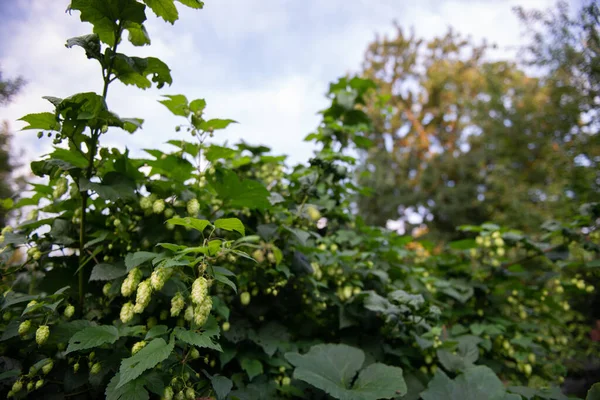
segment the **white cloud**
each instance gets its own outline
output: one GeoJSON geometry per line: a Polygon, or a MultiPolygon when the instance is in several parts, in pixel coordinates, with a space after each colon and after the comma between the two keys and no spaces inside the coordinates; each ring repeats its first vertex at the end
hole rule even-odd
{"type": "MultiPolygon", "coordinates": [[[[146,120],[144,130],[132,136],[124,132],[110,132],[103,143],[110,145],[128,146],[139,156],[141,147],[158,147],[167,140],[186,137],[183,133],[175,133],[173,127],[179,121],[157,102],[161,94],[184,93],[189,99],[204,98],[208,101],[208,116],[237,119],[240,123],[219,134],[216,140],[238,140],[269,145],[278,153],[288,154],[293,162],[305,161],[312,153],[312,145],[301,141],[320,121],[316,113],[327,104],[324,94],[330,81],[347,72],[359,69],[365,49],[377,32],[391,32],[393,18],[406,27],[415,26],[417,34],[428,37],[445,33],[448,26],[477,38],[485,37],[501,45],[512,45],[519,42],[519,24],[511,9],[517,1],[461,1],[455,0],[415,2],[356,0],[309,0],[302,2],[287,0],[208,0],[204,10],[197,11],[181,8],[181,19],[173,27],[150,14],[148,25],[153,44],[146,48],[123,47],[125,52],[143,56],[153,55],[162,59],[173,69],[174,85],[161,91],[153,89],[144,92],[116,84],[109,94],[109,106],[121,116],[140,117],[146,120]]],[[[7,77],[22,74],[30,82],[12,105],[0,111],[0,118],[7,118],[15,129],[23,126],[15,120],[26,113],[51,110],[50,104],[40,98],[44,95],[64,97],[80,91],[100,90],[99,68],[84,56],[80,49],[65,49],[65,38],[88,33],[91,26],[80,23],[77,11],[70,15],[63,13],[70,1],[16,0],[15,5],[23,12],[19,18],[5,22],[0,31],[0,63],[7,77]]],[[[49,141],[38,142],[33,131],[17,134],[17,145],[26,149],[28,159],[37,158],[49,145],[49,141]]],[[[554,0],[528,0],[527,7],[542,8],[550,6],[554,0]]]]}

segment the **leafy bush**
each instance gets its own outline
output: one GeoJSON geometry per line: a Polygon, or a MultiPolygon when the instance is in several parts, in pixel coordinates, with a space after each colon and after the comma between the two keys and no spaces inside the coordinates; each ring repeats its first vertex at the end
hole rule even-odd
{"type": "MultiPolygon", "coordinates": [[[[205,99],[188,100],[184,95],[166,95],[160,103],[184,121],[175,129],[190,132],[191,141],[171,140],[173,151],[146,150],[148,158],[138,159],[99,144],[108,128],[136,132],[143,120],[119,117],[107,107],[108,89],[115,80],[144,89],[173,82],[168,67],[156,58],[130,57],[116,51],[125,33],[135,46],[150,43],[144,24],[148,9],[172,24],[178,17],[173,0],[73,0],[70,7],[95,28],[92,34],[67,40],[67,47],[79,47],[102,67],[103,93],[79,93],[65,99],[47,97],[56,110],[24,116],[29,128],[52,137],[56,146],[49,156],[31,164],[32,171],[48,182],[31,184],[31,193],[14,206],[19,223],[2,231],[3,298],[1,388],[6,397],[142,399],[159,396],[166,399],[213,397],[220,399],[321,398],[356,399],[476,398],[480,399],[561,398],[557,389],[543,389],[565,375],[564,360],[599,350],[586,338],[588,320],[569,305],[583,307],[595,291],[599,205],[587,205],[572,225],[547,224],[547,234],[537,240],[492,224],[461,228],[469,238],[442,248],[364,224],[353,211],[353,199],[363,189],[355,185],[351,171],[355,161],[344,150],[369,145],[363,134],[370,124],[360,105],[373,84],[360,78],[342,78],[330,86],[331,106],[322,112],[323,122],[308,138],[321,146],[307,164],[288,168],[284,157],[270,154],[269,148],[241,143],[231,148],[208,143],[209,139],[235,121],[207,118],[205,99]]],[[[187,7],[203,8],[199,0],[178,0],[187,7]]]]}

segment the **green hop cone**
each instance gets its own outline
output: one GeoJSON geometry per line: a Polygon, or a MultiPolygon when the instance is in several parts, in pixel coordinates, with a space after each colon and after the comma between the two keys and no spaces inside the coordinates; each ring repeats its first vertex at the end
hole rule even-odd
{"type": "Polygon", "coordinates": [[[168,387],[165,387],[162,398],[162,400],[173,400],[174,394],[173,388],[170,386],[166,386],[168,387]]]}
{"type": "Polygon", "coordinates": [[[123,305],[123,306],[120,312],[120,319],[123,324],[128,323],[133,318],[134,314],[134,307],[132,303],[128,302],[123,305]]]}
{"type": "Polygon", "coordinates": [[[192,305],[189,305],[186,309],[184,315],[184,319],[187,321],[191,321],[194,317],[194,309],[192,305]]]}
{"type": "Polygon", "coordinates": [[[165,209],[165,204],[164,200],[160,199],[153,202],[152,209],[155,214],[161,214],[165,209]]]}
{"type": "Polygon", "coordinates": [[[36,390],[41,388],[44,384],[44,380],[43,379],[39,379],[35,384],[35,388],[36,390]]]}
{"type": "Polygon", "coordinates": [[[61,197],[67,192],[68,186],[68,182],[66,178],[62,177],[57,180],[57,181],[53,191],[53,199],[57,199],[61,197]]]}
{"type": "Polygon", "coordinates": [[[90,370],[90,373],[93,374],[98,374],[101,370],[101,364],[98,362],[97,362],[93,364],[90,370]]]}
{"type": "Polygon", "coordinates": [[[22,390],[23,385],[22,381],[18,380],[13,384],[13,385],[11,390],[15,393],[16,393],[22,390]]]}
{"type": "Polygon", "coordinates": [[[195,280],[192,285],[191,296],[192,301],[196,304],[201,304],[207,296],[208,292],[208,282],[204,277],[200,277],[195,280]]]}
{"type": "Polygon", "coordinates": [[[27,391],[32,391],[34,388],[34,384],[33,382],[29,382],[27,385],[27,391]]]}
{"type": "Polygon", "coordinates": [[[249,292],[242,292],[240,295],[240,300],[241,304],[245,306],[249,304],[251,299],[251,296],[249,292]]]}
{"type": "Polygon", "coordinates": [[[199,326],[204,325],[209,315],[212,308],[212,298],[209,296],[207,296],[202,304],[198,305],[194,310],[194,323],[199,326]]]}
{"type": "Polygon", "coordinates": [[[153,207],[153,200],[148,197],[142,197],[144,198],[140,199],[140,206],[143,210],[147,210],[153,207]]]}
{"type": "Polygon", "coordinates": [[[193,199],[187,202],[186,208],[187,212],[192,216],[196,216],[198,214],[200,206],[198,201],[197,199],[193,199]]]}
{"type": "Polygon", "coordinates": [[[142,313],[149,303],[151,299],[152,287],[149,280],[145,280],[138,285],[136,297],[136,303],[133,309],[135,313],[142,313]]]}
{"type": "Polygon", "coordinates": [[[195,392],[193,388],[188,387],[185,392],[185,395],[186,399],[191,400],[195,400],[196,397],[195,392]]]}
{"type": "Polygon", "coordinates": [[[225,321],[222,325],[222,330],[225,332],[229,331],[229,330],[231,326],[229,322],[227,321],[225,321]]]}
{"type": "Polygon", "coordinates": [[[170,219],[174,214],[174,210],[172,208],[168,208],[164,210],[164,214],[165,218],[170,219]]]}
{"type": "Polygon", "coordinates": [[[185,400],[185,396],[184,391],[179,391],[175,396],[174,398],[177,400],[185,400]]]}
{"type": "Polygon", "coordinates": [[[147,342],[145,341],[141,341],[136,343],[132,346],[131,354],[133,355],[140,351],[140,350],[146,346],[147,342]]]}
{"type": "Polygon", "coordinates": [[[104,295],[104,296],[108,297],[109,295],[110,290],[112,287],[112,283],[108,282],[103,286],[102,291],[104,295]]]}
{"type": "Polygon", "coordinates": [[[48,363],[44,364],[43,368],[42,366],[42,371],[44,375],[47,375],[49,373],[50,373],[53,368],[54,364],[52,360],[51,359],[48,363]]]}
{"type": "Polygon", "coordinates": [[[198,359],[200,357],[200,353],[199,352],[196,348],[192,348],[189,354],[189,358],[193,360],[196,359],[198,359]]]}
{"type": "Polygon", "coordinates": [[[65,309],[63,313],[63,315],[67,318],[71,318],[74,314],[75,310],[74,306],[69,304],[65,309]]]}
{"type": "Polygon", "coordinates": [[[46,325],[40,325],[36,331],[36,343],[40,346],[44,344],[47,340],[49,336],[50,331],[48,326],[46,325]]]}
{"type": "Polygon", "coordinates": [[[19,325],[18,332],[19,335],[22,336],[26,335],[29,331],[32,325],[30,320],[26,320],[19,325]]]}
{"type": "Polygon", "coordinates": [[[156,268],[152,273],[150,278],[150,282],[152,287],[155,291],[160,291],[163,287],[170,277],[171,270],[166,268],[156,268]]]}
{"type": "Polygon", "coordinates": [[[73,369],[74,373],[77,373],[80,367],[80,364],[78,363],[76,363],[73,365],[73,369]]]}
{"type": "Polygon", "coordinates": [[[123,282],[121,288],[121,294],[126,297],[130,296],[137,288],[142,276],[141,271],[137,268],[135,268],[130,271],[128,275],[123,282]]]}
{"type": "Polygon", "coordinates": [[[183,295],[179,292],[172,298],[171,303],[171,308],[170,313],[172,317],[174,317],[178,316],[185,306],[185,301],[183,295]]]}

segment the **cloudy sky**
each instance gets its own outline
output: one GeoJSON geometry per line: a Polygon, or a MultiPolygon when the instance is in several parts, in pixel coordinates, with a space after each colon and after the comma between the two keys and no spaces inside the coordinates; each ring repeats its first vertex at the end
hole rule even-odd
{"type": "MultiPolygon", "coordinates": [[[[152,41],[151,47],[122,49],[125,54],[159,57],[171,67],[174,84],[160,91],[154,89],[145,91],[115,83],[109,92],[108,106],[122,117],[140,117],[146,120],[143,130],[132,136],[116,129],[103,138],[103,145],[129,147],[135,155],[141,155],[141,148],[170,148],[163,143],[170,139],[185,138],[185,133],[175,133],[174,127],[179,121],[157,102],[161,94],[185,94],[189,99],[204,98],[208,101],[207,116],[217,118],[231,118],[240,122],[215,136],[216,142],[244,140],[251,143],[268,145],[277,152],[289,155],[292,162],[304,162],[312,153],[313,145],[303,142],[304,136],[315,128],[319,120],[316,113],[328,104],[324,96],[329,83],[345,73],[358,71],[366,47],[377,33],[391,32],[393,20],[427,38],[445,33],[449,25],[476,39],[484,38],[504,48],[519,44],[521,31],[517,18],[511,10],[515,5],[543,9],[553,5],[552,0],[206,0],[204,10],[190,10],[180,6],[180,20],[172,27],[149,12],[147,25],[152,41]]],[[[0,120],[8,120],[15,131],[24,125],[16,120],[30,112],[52,111],[50,104],[40,97],[47,95],[62,97],[85,91],[100,91],[101,84],[98,65],[86,58],[81,49],[65,49],[66,38],[90,33],[92,25],[80,23],[77,11],[67,15],[68,0],[0,0],[0,63],[5,77],[22,76],[29,82],[13,104],[0,110],[0,120]]],[[[50,139],[38,141],[35,131],[23,131],[16,134],[16,146],[25,149],[28,160],[38,157],[50,148],[50,139]]]]}

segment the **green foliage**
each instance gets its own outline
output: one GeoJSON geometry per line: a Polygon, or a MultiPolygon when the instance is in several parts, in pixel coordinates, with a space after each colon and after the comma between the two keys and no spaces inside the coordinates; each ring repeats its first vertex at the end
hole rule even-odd
{"type": "MultiPolygon", "coordinates": [[[[353,181],[351,169],[357,161],[344,150],[368,146],[369,119],[362,108],[375,85],[362,78],[342,78],[330,86],[330,104],[315,132],[306,137],[322,146],[306,164],[290,166],[263,146],[218,146],[208,141],[234,121],[205,118],[206,101],[173,94],[160,101],[175,116],[186,120],[177,129],[186,129],[193,141],[170,141],[172,152],[147,149],[144,159],[101,146],[100,139],[109,129],[139,126],[140,120],[118,118],[108,107],[108,87],[117,80],[145,88],[149,74],[158,87],[170,81],[161,62],[140,61],[115,51],[127,30],[134,45],[150,42],[143,24],[149,9],[170,23],[178,16],[173,0],[72,0],[71,9],[80,11],[81,20],[92,23],[95,35],[71,39],[67,45],[83,47],[88,57],[102,66],[103,94],[81,93],[65,99],[49,98],[55,113],[26,116],[24,120],[53,136],[54,151],[30,167],[47,182],[30,186],[32,195],[13,207],[33,207],[35,212],[2,231],[2,298],[0,390],[6,397],[25,398],[55,392],[58,396],[123,400],[157,398],[277,399],[282,398],[327,399],[436,398],[438,392],[449,398],[515,399],[529,395],[546,397],[543,387],[560,382],[565,373],[564,361],[599,350],[586,339],[586,321],[576,308],[585,306],[593,293],[598,255],[598,204],[587,204],[568,223],[547,222],[544,235],[533,237],[489,223],[461,227],[467,239],[442,248],[366,224],[351,210],[356,197],[365,190],[353,181]]],[[[180,4],[202,9],[201,1],[187,0],[180,4]]]]}

